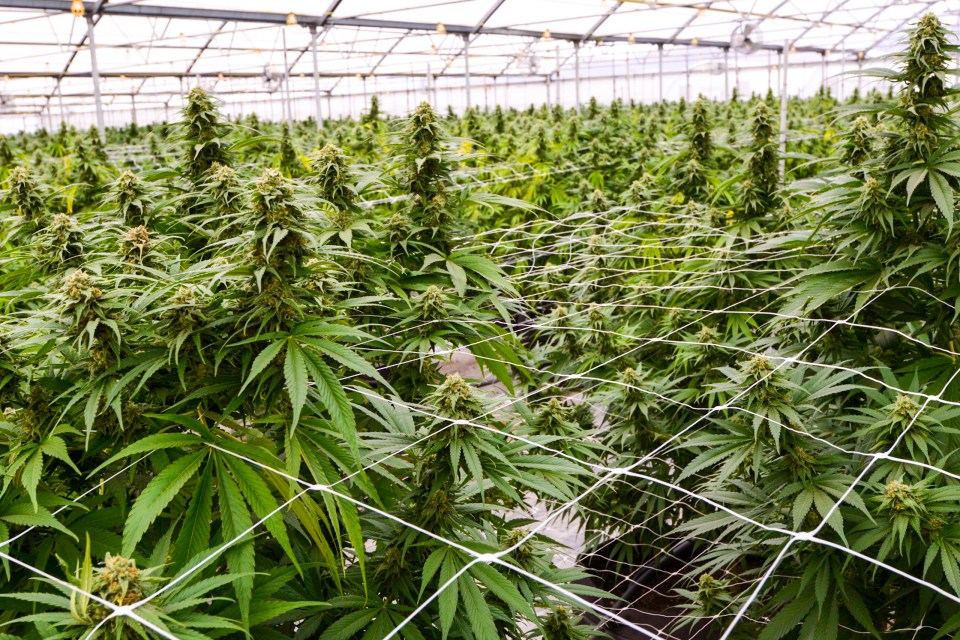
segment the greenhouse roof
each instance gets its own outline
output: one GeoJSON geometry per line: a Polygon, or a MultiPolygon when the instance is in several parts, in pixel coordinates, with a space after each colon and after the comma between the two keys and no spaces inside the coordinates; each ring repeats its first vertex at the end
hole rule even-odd
{"type": "Polygon", "coordinates": [[[744,65],[755,52],[788,50],[828,59],[863,60],[881,55],[897,43],[896,33],[925,12],[934,11],[952,28],[960,15],[957,1],[847,0],[507,0],[283,0],[282,4],[237,0],[115,0],[83,3],[75,0],[0,0],[0,102],[8,112],[38,112],[55,100],[90,103],[94,88],[88,25],[95,24],[95,49],[103,96],[132,96],[159,103],[181,94],[185,83],[205,80],[215,91],[240,94],[275,88],[285,78],[317,78],[316,89],[327,96],[356,90],[356,81],[377,78],[445,78],[559,77],[568,72],[576,55],[578,66],[618,50],[642,64],[649,58],[666,55],[668,68],[744,65]]]}

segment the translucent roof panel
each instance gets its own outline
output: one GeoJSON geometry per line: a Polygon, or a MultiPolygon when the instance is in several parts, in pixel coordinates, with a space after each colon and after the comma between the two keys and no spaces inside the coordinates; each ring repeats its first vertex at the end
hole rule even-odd
{"type": "Polygon", "coordinates": [[[548,29],[560,33],[571,33],[584,34],[605,14],[613,8],[612,4],[589,0],[559,0],[547,3],[506,0],[486,24],[489,27],[513,27],[538,31],[548,29]]]}
{"type": "Polygon", "coordinates": [[[552,99],[571,102],[578,60],[584,96],[600,90],[622,97],[627,86],[640,97],[670,97],[700,90],[726,92],[734,81],[761,91],[778,86],[779,53],[789,47],[796,91],[807,91],[823,82],[840,87],[839,72],[884,56],[899,45],[898,32],[930,10],[954,31],[960,26],[960,3],[955,0],[546,0],[284,0],[281,4],[253,0],[111,0],[105,3],[86,2],[84,17],[72,16],[64,0],[0,0],[0,114],[29,113],[49,117],[52,110],[93,112],[94,72],[88,33],[88,17],[95,24],[96,54],[104,104],[119,118],[132,101],[162,110],[165,118],[182,103],[182,92],[199,83],[225,98],[239,114],[255,108],[277,113],[279,98],[292,102],[287,112],[310,114],[316,105],[315,86],[333,113],[357,113],[372,92],[397,109],[428,96],[442,106],[463,107],[467,82],[487,102],[508,100],[542,102],[551,83],[560,84],[552,99]]]}
{"type": "Polygon", "coordinates": [[[388,0],[343,0],[335,12],[334,17],[380,18],[390,20],[414,22],[471,25],[478,24],[491,7],[493,0],[461,0],[457,2],[438,2],[434,0],[416,0],[409,2],[400,2],[388,0]]]}

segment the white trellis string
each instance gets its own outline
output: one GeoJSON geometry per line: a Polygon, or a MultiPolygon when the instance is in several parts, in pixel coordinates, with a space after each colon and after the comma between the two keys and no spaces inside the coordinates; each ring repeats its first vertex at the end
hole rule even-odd
{"type": "MultiPolygon", "coordinates": [[[[414,618],[449,585],[453,583],[471,567],[478,563],[496,564],[517,572],[556,590],[564,596],[611,619],[617,621],[650,638],[661,638],[621,618],[616,612],[608,611],[534,575],[526,573],[521,569],[503,560],[505,556],[541,531],[546,525],[565,511],[570,510],[598,487],[608,482],[623,481],[619,478],[628,477],[659,485],[682,494],[688,498],[698,501],[766,531],[784,535],[788,538],[779,554],[756,585],[751,595],[743,604],[722,637],[727,638],[769,581],[777,567],[786,556],[790,546],[796,542],[810,541],[845,552],[861,560],[889,570],[909,580],[927,587],[956,602],[960,602],[960,598],[927,581],[917,578],[866,555],[818,536],[819,531],[825,526],[829,518],[840,506],[877,461],[884,459],[917,466],[941,473],[958,480],[960,476],[919,461],[904,460],[890,455],[922,412],[933,402],[960,407],[960,402],[949,401],[942,397],[947,387],[960,372],[953,375],[938,395],[903,390],[849,367],[806,361],[799,356],[839,325],[863,329],[891,331],[910,341],[947,354],[955,355],[953,351],[926,344],[922,341],[898,330],[851,322],[858,314],[881,295],[896,288],[910,288],[923,291],[915,287],[892,287],[882,290],[870,290],[864,292],[878,294],[845,320],[810,318],[761,310],[755,311],[746,311],[733,308],[774,289],[748,290],[755,294],[724,309],[713,310],[697,309],[688,309],[658,305],[634,305],[624,301],[609,303],[597,303],[597,307],[614,307],[618,306],[655,309],[661,311],[678,310],[706,314],[703,316],[730,314],[764,315],[810,323],[824,323],[829,325],[824,332],[811,342],[795,356],[781,356],[759,353],[738,346],[670,339],[669,337],[699,321],[692,321],[679,328],[672,329],[666,336],[650,336],[639,338],[630,334],[586,327],[552,325],[550,320],[533,324],[524,324],[525,328],[544,329],[548,328],[600,333],[641,341],[627,353],[631,353],[649,344],[658,343],[691,346],[707,346],[720,347],[736,352],[753,355],[763,355],[780,362],[768,376],[787,364],[791,364],[849,372],[860,376],[886,389],[903,394],[924,398],[923,405],[891,447],[884,453],[849,451],[814,435],[782,424],[786,428],[851,455],[863,456],[870,459],[858,477],[832,506],[829,514],[823,518],[819,525],[809,532],[795,532],[765,525],[708,497],[649,475],[634,471],[638,466],[654,459],[665,450],[665,442],[626,467],[610,467],[598,464],[590,466],[593,470],[606,474],[591,487],[553,512],[534,529],[526,534],[522,540],[505,550],[490,554],[481,554],[465,548],[454,542],[426,531],[393,515],[356,500],[349,496],[333,490],[333,487],[427,440],[438,433],[457,424],[467,425],[486,430],[504,437],[522,441],[529,445],[582,464],[581,460],[521,435],[506,432],[481,422],[482,418],[489,416],[494,410],[484,413],[473,420],[448,421],[448,425],[403,447],[397,451],[374,462],[330,485],[310,483],[210,443],[206,445],[268,471],[281,474],[287,479],[306,487],[231,540],[223,543],[206,557],[147,598],[131,605],[121,607],[102,600],[94,594],[88,594],[70,584],[51,576],[4,553],[0,556],[28,569],[64,587],[92,598],[111,609],[111,613],[87,637],[91,637],[107,620],[124,615],[165,637],[172,638],[169,634],[145,621],[134,612],[136,608],[154,599],[208,564],[226,549],[243,539],[302,496],[311,491],[324,492],[354,503],[359,507],[364,508],[451,546],[474,558],[454,576],[442,585],[401,624],[392,630],[388,638],[395,636],[406,623],[414,618]]],[[[704,408],[677,401],[655,391],[617,381],[586,375],[591,371],[608,365],[626,354],[619,354],[583,373],[569,374],[556,374],[557,380],[496,408],[496,412],[550,388],[558,386],[567,381],[576,380],[618,385],[638,390],[668,402],[696,411],[706,411],[704,414],[667,441],[675,441],[688,432],[710,414],[720,410],[738,410],[757,417],[757,414],[745,408],[734,406],[736,401],[767,376],[757,381],[729,401],[715,407],[704,408]]],[[[625,270],[598,266],[597,273],[610,273],[603,279],[620,277],[626,270],[632,273],[678,273],[672,270],[642,269],[625,270]]],[[[700,278],[737,273],[777,273],[777,270],[723,269],[707,274],[696,273],[700,278]]],[[[652,290],[665,291],[691,291],[699,287],[706,288],[713,285],[702,285],[676,284],[678,285],[639,291],[636,296],[645,295],[652,290]]],[[[420,408],[377,396],[381,400],[403,406],[417,413],[443,420],[447,420],[420,408]]],[[[590,253],[578,254],[578,260],[599,257],[605,259],[619,258],[624,256],[606,254],[598,256],[590,253]]],[[[751,260],[742,260],[747,264],[764,262],[773,259],[768,254],[751,260]]],[[[442,351],[420,354],[421,358],[429,356],[448,355],[456,349],[450,349],[442,351]]],[[[566,286],[598,286],[599,279],[583,283],[571,283],[566,286]]],[[[107,480],[114,478],[140,462],[141,458],[111,476],[107,480]]],[[[25,535],[32,527],[9,540],[0,543],[0,548],[25,535]]],[[[582,304],[574,301],[552,301],[544,299],[539,301],[570,305],[582,304]]],[[[520,366],[542,374],[550,372],[525,364],[520,366]]],[[[570,312],[567,317],[588,312],[589,307],[570,312]]],[[[494,336],[470,344],[476,344],[497,339],[501,336],[494,336]]],[[[73,500],[79,500],[97,488],[93,487],[73,500]]],[[[515,302],[528,302],[537,298],[516,298],[515,302]]],[[[778,257],[796,254],[792,251],[784,251],[778,257]]],[[[371,348],[368,350],[386,353],[390,350],[371,348]]],[[[69,507],[65,505],[53,513],[58,514],[69,507]]],[[[688,257],[671,259],[676,261],[692,259],[688,257]]],[[[570,254],[556,251],[557,256],[565,256],[570,254]]],[[[493,358],[489,359],[508,364],[512,364],[493,358]]],[[[354,389],[362,394],[366,390],[354,389]]],[[[953,306],[939,299],[944,305],[953,306]]],[[[786,286],[785,282],[775,288],[786,286]]],[[[607,247],[619,247],[612,244],[607,247]]]]}

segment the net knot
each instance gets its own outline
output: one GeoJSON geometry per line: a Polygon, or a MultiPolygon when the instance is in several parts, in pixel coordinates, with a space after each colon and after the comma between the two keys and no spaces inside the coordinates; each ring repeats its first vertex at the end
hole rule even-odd
{"type": "Polygon", "coordinates": [[[815,539],[814,533],[810,531],[806,531],[802,532],[798,532],[793,534],[793,538],[798,542],[805,542],[814,541],[815,539]]]}

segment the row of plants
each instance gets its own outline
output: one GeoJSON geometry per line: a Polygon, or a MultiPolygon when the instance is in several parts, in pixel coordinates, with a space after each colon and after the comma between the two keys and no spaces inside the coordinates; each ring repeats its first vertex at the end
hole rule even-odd
{"type": "Polygon", "coordinates": [[[0,139],[3,319],[0,323],[0,428],[4,481],[0,494],[1,632],[15,638],[386,638],[586,638],[610,632],[638,611],[656,609],[663,635],[732,628],[734,638],[954,637],[960,630],[960,471],[953,462],[960,417],[954,342],[958,289],[954,224],[960,166],[949,59],[957,50],[934,15],[915,24],[895,70],[873,72],[885,88],[840,106],[827,92],[788,104],[789,143],[781,156],[774,95],[717,102],[588,105],[439,115],[425,103],[406,119],[385,116],[374,102],[362,119],[284,124],[223,118],[212,95],[194,88],[178,123],[98,132],[46,131],[0,139]],[[577,567],[560,568],[559,547],[530,515],[531,504],[565,513],[587,536],[577,567]],[[466,380],[445,363],[454,352],[469,352],[486,379],[466,380]]]}
{"type": "Polygon", "coordinates": [[[595,406],[603,419],[555,421],[574,443],[586,432],[598,445],[593,458],[613,471],[577,504],[589,541],[582,562],[617,599],[603,602],[621,612],[656,610],[667,633],[724,633],[736,638],[954,638],[960,629],[960,557],[957,545],[960,470],[954,463],[960,414],[955,345],[957,292],[955,213],[960,172],[954,81],[950,61],[958,49],[935,16],[929,14],[913,26],[894,69],[866,72],[890,90],[861,102],[837,106],[824,94],[793,113],[792,143],[781,157],[775,114],[767,100],[751,100],[744,139],[732,154],[727,132],[717,125],[735,105],[716,105],[702,99],[687,108],[677,145],[651,157],[635,174],[605,172],[602,193],[580,205],[591,214],[564,218],[563,241],[534,252],[528,238],[557,233],[558,220],[538,220],[504,242],[522,284],[520,298],[537,309],[528,324],[535,338],[529,362],[537,388],[561,380],[563,395],[595,406]]]}
{"type": "Polygon", "coordinates": [[[4,208],[2,428],[5,478],[0,533],[5,541],[3,629],[23,638],[89,637],[92,632],[118,638],[165,632],[171,637],[384,637],[409,616],[400,637],[520,637],[530,632],[575,637],[580,633],[555,584],[582,595],[600,593],[577,584],[584,572],[555,566],[552,541],[526,532],[527,521],[507,516],[532,496],[570,501],[586,480],[582,465],[541,455],[537,447],[544,439],[519,411],[493,413],[482,395],[458,375],[441,376],[436,365],[450,349],[465,346],[508,386],[521,347],[508,328],[513,287],[498,266],[465,241],[467,209],[528,206],[503,197],[457,189],[450,174],[465,157],[428,104],[392,128],[391,157],[378,171],[353,169],[340,149],[328,144],[313,155],[297,180],[243,152],[270,139],[243,135],[221,117],[215,99],[196,88],[169,138],[180,158],[168,166],[122,171],[110,183],[76,182],[67,162],[44,174],[19,165],[9,172],[4,208]],[[364,193],[385,191],[405,195],[395,207],[362,207],[364,193]],[[503,565],[472,562],[476,555],[501,553],[503,565]],[[456,581],[428,606],[417,607],[455,575],[456,581]],[[529,434],[529,442],[514,442],[493,430],[529,434]],[[465,428],[467,421],[480,420],[491,432],[465,428]],[[132,615],[113,615],[115,606],[132,606],[132,615]]]}

